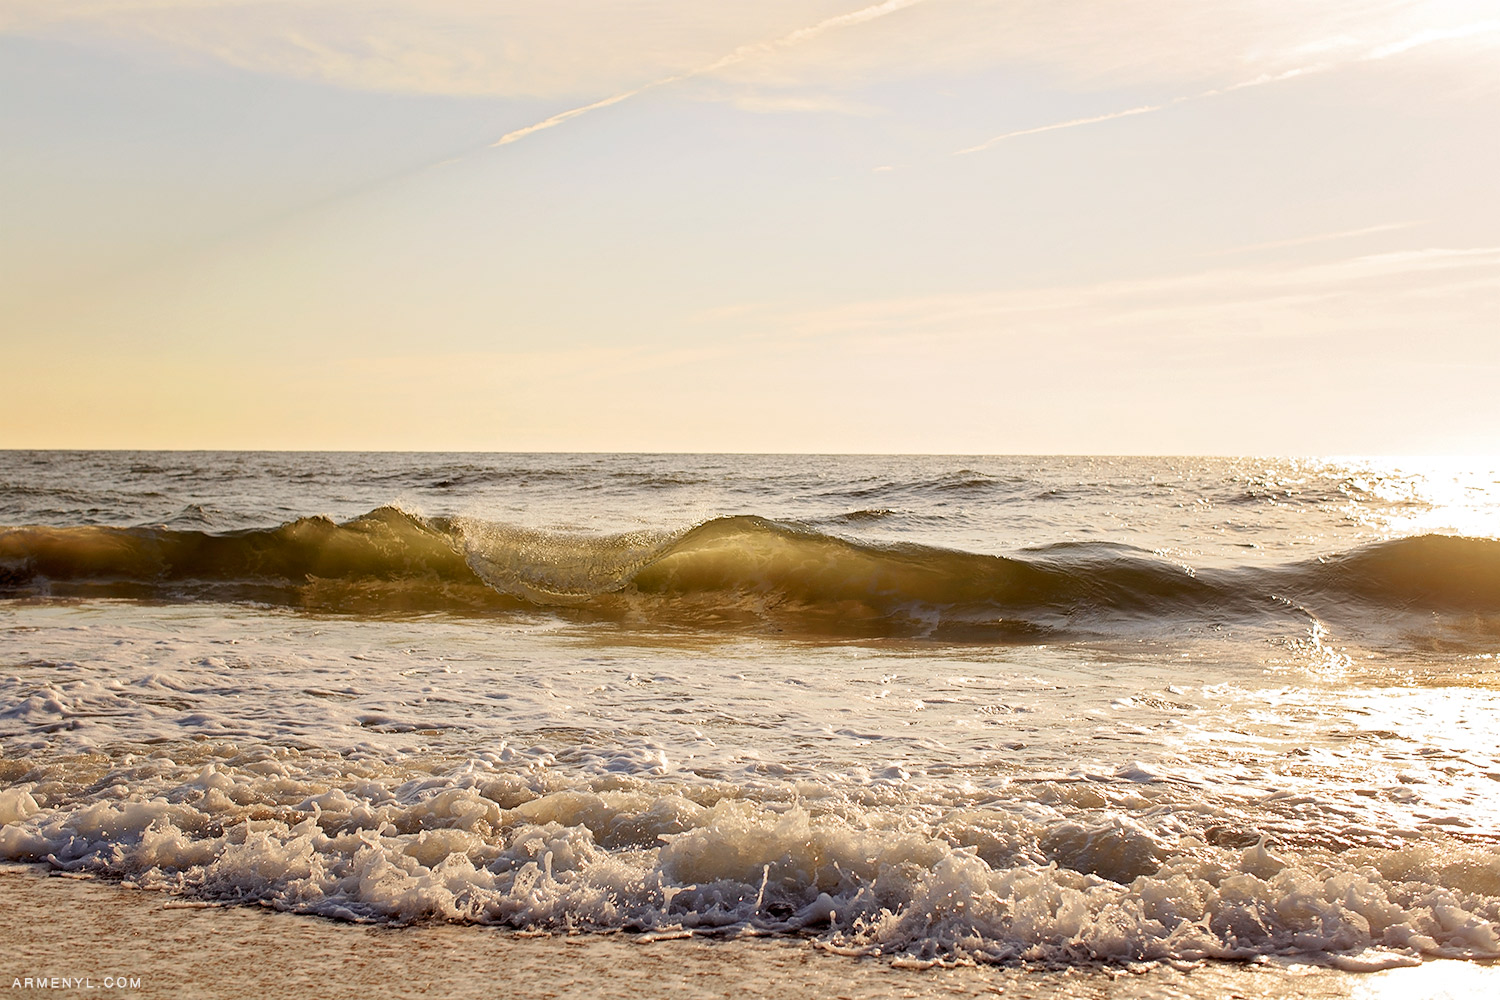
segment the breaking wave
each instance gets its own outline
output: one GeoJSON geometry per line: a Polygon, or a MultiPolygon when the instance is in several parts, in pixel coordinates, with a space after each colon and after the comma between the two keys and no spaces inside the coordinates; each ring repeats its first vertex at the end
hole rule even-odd
{"type": "Polygon", "coordinates": [[[1170,785],[1133,785],[1132,797],[1160,807],[1132,815],[1088,783],[1030,784],[1024,799],[972,795],[916,801],[897,785],[747,789],[605,775],[570,779],[502,750],[446,771],[399,773],[375,762],[351,763],[337,754],[225,747],[206,758],[189,748],[104,767],[100,761],[8,762],[20,783],[0,793],[0,859],[128,879],[137,886],[355,921],[441,920],[566,933],[622,930],[669,937],[746,932],[805,935],[837,954],[892,956],[897,963],[1140,961],[1311,954],[1351,969],[1417,964],[1425,957],[1500,957],[1500,859],[1490,847],[1443,838],[1377,841],[1339,851],[1300,837],[1273,840],[1252,827],[1236,829],[1236,813],[1222,804],[1180,802],[1170,785]]]}
{"type": "Polygon", "coordinates": [[[261,600],[335,611],[467,611],[551,607],[674,625],[756,625],[811,634],[879,634],[1003,640],[1064,632],[1110,631],[1133,622],[1267,623],[1298,616],[1381,615],[1394,610],[1500,616],[1500,540],[1429,535],[1385,541],[1316,560],[1282,565],[1192,569],[1133,546],[1102,543],[1063,543],[997,556],[910,544],[873,544],[754,516],[720,517],[678,532],[642,532],[605,536],[534,531],[472,518],[422,518],[388,506],[343,523],[313,516],[270,528],[217,533],[183,527],[23,527],[0,530],[0,595],[104,596],[185,599],[261,600]]]}

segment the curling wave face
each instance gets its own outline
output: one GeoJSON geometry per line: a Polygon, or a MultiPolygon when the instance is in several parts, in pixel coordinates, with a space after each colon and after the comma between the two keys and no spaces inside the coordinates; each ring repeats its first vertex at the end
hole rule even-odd
{"type": "Polygon", "coordinates": [[[803,526],[748,516],[715,518],[685,530],[599,536],[530,530],[472,518],[422,518],[389,506],[340,524],[322,517],[298,519],[275,528],[218,533],[170,527],[25,527],[0,530],[0,594],[249,599],[351,613],[410,610],[471,612],[541,606],[677,626],[737,624],[814,635],[900,635],[1000,641],[1068,633],[1109,632],[1141,622],[1269,624],[1312,617],[1379,618],[1395,612],[1442,613],[1490,622],[1500,614],[1500,540],[1427,535],[1375,543],[1333,556],[1284,565],[1193,569],[1132,546],[1113,543],[1059,543],[1000,557],[915,544],[858,542],[803,526]]]}

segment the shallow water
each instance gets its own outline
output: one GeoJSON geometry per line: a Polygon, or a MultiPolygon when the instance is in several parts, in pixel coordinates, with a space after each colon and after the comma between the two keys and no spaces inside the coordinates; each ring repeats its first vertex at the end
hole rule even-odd
{"type": "Polygon", "coordinates": [[[190,894],[355,920],[443,920],[555,931],[796,934],[837,955],[882,955],[903,964],[1019,961],[1072,964],[1300,956],[1358,969],[1500,955],[1500,473],[1484,466],[1254,460],[95,453],[0,453],[0,630],[0,857],[190,894]]]}

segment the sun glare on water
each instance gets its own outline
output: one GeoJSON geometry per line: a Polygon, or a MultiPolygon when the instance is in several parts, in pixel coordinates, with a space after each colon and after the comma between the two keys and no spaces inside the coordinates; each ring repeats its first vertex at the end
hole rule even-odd
{"type": "Polygon", "coordinates": [[[1444,534],[1487,538],[1500,537],[1500,464],[1491,459],[1403,458],[1371,461],[1367,467],[1368,478],[1360,485],[1391,506],[1381,515],[1382,531],[1393,537],[1426,534],[1444,534]]]}
{"type": "Polygon", "coordinates": [[[1417,967],[1392,969],[1375,973],[1357,983],[1351,994],[1352,1000],[1404,1000],[1419,997],[1429,1000],[1461,1000],[1490,994],[1500,983],[1500,968],[1488,965],[1453,962],[1430,962],[1417,967]]]}

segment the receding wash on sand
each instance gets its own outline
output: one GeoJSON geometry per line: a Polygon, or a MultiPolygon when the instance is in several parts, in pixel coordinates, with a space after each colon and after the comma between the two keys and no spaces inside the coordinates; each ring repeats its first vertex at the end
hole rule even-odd
{"type": "Polygon", "coordinates": [[[1493,470],[1369,461],[1036,458],[0,452],[0,801],[0,859],[167,893],[150,899],[249,905],[414,933],[440,922],[449,942],[494,941],[491,928],[652,940],[711,938],[733,950],[766,935],[846,964],[868,957],[897,968],[1171,969],[1204,960],[1293,961],[1358,971],[1500,957],[1500,550],[1493,470]]]}

